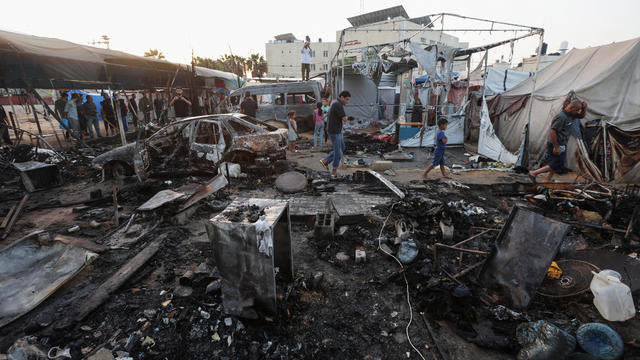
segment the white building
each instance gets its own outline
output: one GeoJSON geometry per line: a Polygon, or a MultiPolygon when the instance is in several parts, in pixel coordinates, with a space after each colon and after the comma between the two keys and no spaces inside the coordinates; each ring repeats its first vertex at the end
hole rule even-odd
{"type": "MultiPolygon", "coordinates": [[[[468,48],[468,43],[460,42],[457,37],[426,27],[430,22],[429,17],[410,18],[402,6],[396,6],[391,8],[376,11],[348,18],[352,26],[344,30],[344,48],[347,52],[346,56],[359,60],[358,49],[365,48],[369,46],[380,45],[397,42],[410,37],[411,42],[427,45],[442,44],[452,47],[461,48],[468,48]]],[[[266,44],[266,58],[268,65],[268,76],[293,77],[301,77],[300,51],[304,41],[296,39],[291,33],[277,36],[266,44]]],[[[310,46],[312,50],[311,77],[323,73],[329,68],[331,60],[338,51],[342,30],[337,30],[335,42],[312,42],[310,46]]],[[[461,70],[466,70],[466,64],[460,61],[461,70]]]]}
{"type": "MultiPolygon", "coordinates": [[[[289,33],[275,36],[275,40],[271,40],[265,45],[266,51],[266,59],[268,66],[267,76],[274,77],[301,78],[301,50],[303,47],[303,40],[298,40],[293,34],[289,33]]],[[[338,42],[322,42],[319,38],[318,42],[311,42],[310,47],[312,51],[311,58],[311,66],[310,73],[311,77],[323,73],[328,69],[329,63],[336,52],[338,47],[338,42]]]]}

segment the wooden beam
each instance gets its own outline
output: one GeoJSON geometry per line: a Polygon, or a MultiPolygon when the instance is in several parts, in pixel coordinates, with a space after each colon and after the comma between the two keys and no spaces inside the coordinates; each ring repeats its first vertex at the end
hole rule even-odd
{"type": "Polygon", "coordinates": [[[74,321],[81,321],[90,313],[97,308],[115,291],[120,287],[157,252],[163,240],[156,240],[148,245],[135,256],[131,259],[114,274],[97,288],[74,316],[74,321]]]}
{"type": "Polygon", "coordinates": [[[6,227],[4,232],[2,236],[2,240],[6,239],[8,236],[10,232],[12,227],[20,214],[26,202],[29,198],[29,194],[25,194],[15,210],[7,226],[6,227]]]}

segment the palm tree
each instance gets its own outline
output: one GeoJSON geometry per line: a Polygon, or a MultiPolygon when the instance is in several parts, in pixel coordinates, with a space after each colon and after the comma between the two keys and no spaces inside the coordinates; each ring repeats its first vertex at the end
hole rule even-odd
{"type": "Polygon", "coordinates": [[[251,71],[252,77],[256,77],[261,78],[267,71],[267,63],[262,55],[255,53],[257,54],[251,54],[247,60],[247,68],[251,71]]]}
{"type": "Polygon", "coordinates": [[[165,55],[157,49],[150,49],[150,50],[144,53],[144,57],[148,57],[161,60],[165,59],[165,55]]]}

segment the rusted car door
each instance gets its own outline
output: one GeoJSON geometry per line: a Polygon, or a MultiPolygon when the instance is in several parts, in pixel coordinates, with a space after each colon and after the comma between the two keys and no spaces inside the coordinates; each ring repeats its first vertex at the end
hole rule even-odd
{"type": "Polygon", "coordinates": [[[202,170],[211,171],[216,168],[222,158],[227,147],[226,141],[223,135],[223,130],[218,120],[199,120],[191,134],[190,145],[191,158],[195,166],[202,170]]]}
{"type": "Polygon", "coordinates": [[[134,169],[139,180],[144,182],[153,172],[161,172],[168,169],[182,170],[189,164],[184,159],[188,153],[188,147],[192,126],[192,122],[179,122],[167,126],[158,131],[145,140],[139,140],[136,145],[136,150],[134,153],[134,169]]]}

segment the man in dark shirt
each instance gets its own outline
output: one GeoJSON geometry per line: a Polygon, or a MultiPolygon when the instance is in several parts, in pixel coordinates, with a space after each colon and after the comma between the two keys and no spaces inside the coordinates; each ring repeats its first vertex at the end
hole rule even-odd
{"type": "Polygon", "coordinates": [[[64,111],[68,97],[67,93],[63,91],[60,95],[60,97],[56,100],[54,104],[55,110],[59,118],[63,118],[64,116],[64,111]]]}
{"type": "Polygon", "coordinates": [[[112,103],[108,95],[103,92],[101,95],[105,99],[100,102],[101,108],[101,114],[104,124],[107,137],[110,135],[110,130],[114,135],[117,133],[116,116],[112,103]]]}
{"type": "Polygon", "coordinates": [[[250,92],[248,91],[246,92],[245,93],[245,97],[243,101],[242,101],[240,105],[240,109],[241,113],[255,118],[256,117],[256,113],[259,112],[258,105],[256,101],[252,98],[250,92]]]}
{"type": "Polygon", "coordinates": [[[348,104],[351,96],[348,91],[342,91],[339,95],[337,100],[332,103],[329,111],[327,128],[327,132],[332,142],[333,150],[325,159],[321,159],[320,161],[323,167],[328,170],[329,164],[333,164],[331,173],[332,177],[337,177],[337,172],[345,146],[342,135],[342,130],[343,122],[347,122],[348,118],[345,113],[344,105],[348,104]]]}
{"type": "Polygon", "coordinates": [[[572,128],[577,120],[586,110],[586,103],[580,101],[576,99],[570,102],[564,108],[552,121],[550,133],[550,138],[547,144],[545,157],[546,165],[539,169],[530,171],[529,175],[534,182],[537,175],[547,173],[544,182],[550,182],[554,174],[563,170],[566,159],[566,148],[572,128]]]}
{"type": "Polygon", "coordinates": [[[93,100],[92,96],[88,95],[87,94],[86,101],[83,106],[84,113],[87,119],[87,127],[88,133],[90,137],[94,137],[92,128],[95,128],[96,136],[101,137],[97,116],[97,108],[93,100]]]}
{"type": "Polygon", "coordinates": [[[143,97],[140,99],[139,104],[139,108],[142,113],[143,113],[144,119],[144,123],[145,125],[149,123],[151,119],[151,113],[152,109],[151,102],[148,97],[146,93],[143,93],[143,97]]]}
{"type": "Polygon", "coordinates": [[[169,104],[169,106],[173,106],[175,111],[175,117],[176,121],[177,121],[189,116],[189,109],[192,104],[187,98],[183,96],[183,91],[180,87],[176,89],[176,94],[169,104]]]}

